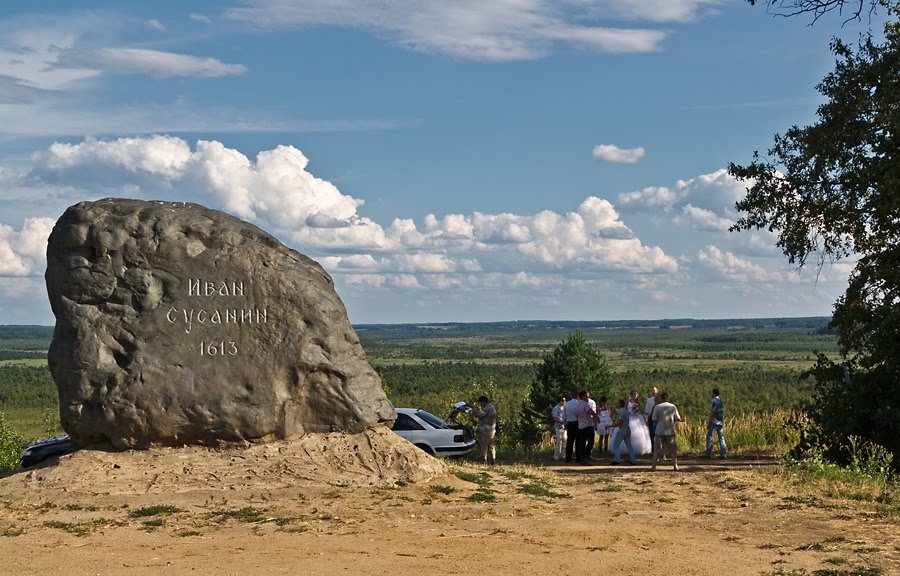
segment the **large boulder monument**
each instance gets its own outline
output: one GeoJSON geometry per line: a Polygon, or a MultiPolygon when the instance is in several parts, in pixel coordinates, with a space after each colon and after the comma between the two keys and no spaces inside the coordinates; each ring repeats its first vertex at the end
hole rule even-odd
{"type": "Polygon", "coordinates": [[[282,439],[309,432],[359,432],[394,421],[395,413],[370,365],[328,274],[315,261],[287,247],[257,227],[226,214],[196,204],[106,199],[71,206],[56,223],[48,243],[46,283],[56,325],[48,362],[59,393],[62,426],[78,445],[107,444],[120,449],[193,444],[215,445],[282,439]]]}

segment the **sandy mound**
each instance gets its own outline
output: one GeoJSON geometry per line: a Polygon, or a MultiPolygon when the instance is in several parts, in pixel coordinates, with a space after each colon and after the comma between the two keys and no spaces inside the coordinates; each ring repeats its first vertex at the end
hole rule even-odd
{"type": "Polygon", "coordinates": [[[120,452],[85,450],[60,458],[58,464],[50,464],[0,480],[0,494],[32,490],[95,494],[144,494],[181,493],[202,490],[233,490],[274,489],[318,485],[349,486],[385,486],[401,481],[418,482],[445,473],[443,462],[427,455],[387,429],[379,427],[356,434],[333,433],[304,435],[293,439],[241,448],[210,448],[195,446],[120,452]]]}

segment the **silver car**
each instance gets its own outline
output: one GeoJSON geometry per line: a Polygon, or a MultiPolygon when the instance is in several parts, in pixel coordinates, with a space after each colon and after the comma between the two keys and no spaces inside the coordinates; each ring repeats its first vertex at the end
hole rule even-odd
{"type": "Polygon", "coordinates": [[[429,454],[437,456],[465,456],[473,450],[476,443],[470,428],[457,424],[451,424],[426,411],[412,408],[396,408],[397,418],[394,423],[392,430],[399,435],[429,454]]]}

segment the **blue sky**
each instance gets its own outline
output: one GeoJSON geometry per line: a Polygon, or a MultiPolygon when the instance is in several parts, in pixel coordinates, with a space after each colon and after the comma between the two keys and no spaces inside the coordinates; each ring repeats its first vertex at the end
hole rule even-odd
{"type": "Polygon", "coordinates": [[[775,248],[771,233],[727,233],[745,185],[730,178],[723,169],[771,146],[773,134],[813,121],[820,98],[813,88],[834,65],[827,44],[834,33],[852,40],[867,26],[828,16],[811,28],[806,20],[778,18],[738,1],[680,0],[326,1],[251,0],[243,2],[26,2],[0,5],[0,323],[53,323],[43,284],[46,238],[56,219],[73,203],[113,196],[199,202],[253,222],[328,269],[354,323],[569,319],[709,318],[826,315],[845,286],[850,262],[796,272],[775,248]]]}

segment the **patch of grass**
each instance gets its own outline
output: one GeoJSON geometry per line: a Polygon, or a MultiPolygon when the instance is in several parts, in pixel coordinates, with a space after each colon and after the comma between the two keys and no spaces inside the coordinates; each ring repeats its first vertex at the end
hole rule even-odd
{"type": "Polygon", "coordinates": [[[595,492],[619,492],[623,490],[622,486],[613,484],[614,485],[605,486],[597,489],[595,492]]]}
{"type": "Polygon", "coordinates": [[[234,510],[221,510],[210,513],[213,518],[220,522],[223,522],[232,519],[244,523],[259,523],[269,520],[265,514],[265,510],[252,507],[253,506],[247,506],[242,508],[234,510]]]}
{"type": "Polygon", "coordinates": [[[780,568],[776,570],[768,572],[762,572],[760,576],[806,576],[808,573],[803,569],[797,569],[787,570],[780,568]]]}
{"type": "Polygon", "coordinates": [[[570,496],[567,494],[553,491],[545,485],[535,482],[520,486],[518,490],[519,493],[527,494],[532,496],[550,498],[566,498],[570,496]]]}
{"type": "Polygon", "coordinates": [[[292,517],[279,517],[274,519],[276,526],[282,527],[294,523],[299,519],[292,517]]]}
{"type": "Polygon", "coordinates": [[[540,479],[535,474],[522,471],[504,471],[500,474],[508,479],[513,481],[518,480],[525,479],[538,481],[540,479]]]}
{"type": "Polygon", "coordinates": [[[1,533],[0,531],[0,536],[7,537],[16,537],[21,535],[25,533],[25,530],[26,529],[14,526],[6,527],[1,533]]]}
{"type": "Polygon", "coordinates": [[[131,510],[128,515],[132,518],[150,517],[152,516],[174,514],[174,513],[183,512],[183,510],[177,507],[170,505],[154,505],[131,510]]]}
{"type": "Polygon", "coordinates": [[[853,551],[860,554],[867,554],[879,552],[881,548],[869,546],[867,547],[862,547],[854,548],[853,551]]]}
{"type": "Polygon", "coordinates": [[[825,539],[824,542],[829,543],[838,543],[847,541],[846,537],[839,535],[834,535],[836,536],[832,536],[825,539]]]}
{"type": "Polygon", "coordinates": [[[166,522],[164,518],[154,518],[149,520],[142,522],[143,530],[147,532],[152,532],[161,527],[165,526],[166,522]]]}
{"type": "Polygon", "coordinates": [[[56,520],[50,521],[46,521],[42,524],[46,527],[62,530],[78,537],[85,537],[91,534],[95,528],[111,524],[110,520],[102,519],[98,519],[90,522],[80,523],[65,522],[56,520]]]}
{"type": "Polygon", "coordinates": [[[469,482],[477,484],[481,486],[489,486],[491,483],[491,479],[489,474],[485,472],[476,473],[459,470],[454,473],[460,479],[469,482]]]}
{"type": "Polygon", "coordinates": [[[833,569],[829,568],[817,570],[813,572],[813,576],[879,576],[883,574],[882,569],[871,567],[852,567],[848,569],[833,569]]]}
{"type": "Polygon", "coordinates": [[[175,532],[173,534],[178,537],[186,537],[199,536],[203,534],[199,531],[193,530],[183,529],[175,532]]]}
{"type": "Polygon", "coordinates": [[[491,503],[496,501],[496,496],[490,491],[480,489],[475,492],[469,496],[468,500],[472,502],[481,503],[491,503]]]}
{"type": "Polygon", "coordinates": [[[781,547],[782,546],[777,544],[771,543],[767,543],[758,546],[759,549],[776,549],[781,547]]]}
{"type": "Polygon", "coordinates": [[[844,558],[840,557],[831,557],[824,560],[825,563],[831,564],[836,566],[840,566],[848,564],[848,560],[844,558]]]}
{"type": "Polygon", "coordinates": [[[439,494],[448,495],[453,493],[457,490],[451,486],[439,485],[433,485],[428,488],[431,492],[439,494]]]}

